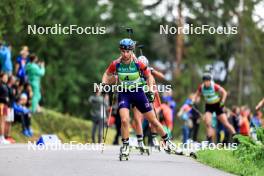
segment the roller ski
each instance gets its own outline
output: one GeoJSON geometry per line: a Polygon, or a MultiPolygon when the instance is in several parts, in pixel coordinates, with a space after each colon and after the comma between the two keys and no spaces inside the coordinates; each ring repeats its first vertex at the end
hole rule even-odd
{"type": "Polygon", "coordinates": [[[177,148],[176,144],[173,143],[169,140],[165,141],[164,140],[163,148],[166,153],[170,154],[183,155],[183,152],[181,150],[177,150],[177,148]]]}
{"type": "Polygon", "coordinates": [[[126,144],[124,145],[120,148],[120,151],[119,160],[122,161],[126,160],[127,162],[129,159],[129,154],[130,150],[129,145],[126,144]]]}
{"type": "Polygon", "coordinates": [[[143,141],[140,141],[138,144],[137,150],[138,149],[139,150],[141,155],[143,155],[145,152],[147,155],[151,155],[150,154],[149,148],[148,148],[144,145],[143,141]]]}

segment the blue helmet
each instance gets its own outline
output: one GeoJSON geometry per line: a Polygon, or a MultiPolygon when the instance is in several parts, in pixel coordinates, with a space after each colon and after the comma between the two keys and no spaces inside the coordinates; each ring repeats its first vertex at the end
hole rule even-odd
{"type": "Polygon", "coordinates": [[[133,40],[126,38],[124,39],[122,39],[119,44],[120,49],[131,50],[133,50],[135,45],[135,42],[133,40]]]}

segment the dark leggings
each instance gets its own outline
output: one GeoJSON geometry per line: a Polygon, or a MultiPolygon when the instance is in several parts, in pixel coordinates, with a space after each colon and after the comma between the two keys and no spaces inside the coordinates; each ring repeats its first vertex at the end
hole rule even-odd
{"type": "Polygon", "coordinates": [[[21,122],[22,128],[23,130],[28,129],[30,128],[31,124],[31,119],[28,114],[16,113],[15,114],[15,122],[21,122]]]}
{"type": "Polygon", "coordinates": [[[92,142],[95,143],[96,141],[96,139],[95,139],[97,128],[98,130],[98,143],[101,143],[102,141],[103,124],[103,119],[98,119],[93,121],[92,134],[92,142]]]}
{"type": "Polygon", "coordinates": [[[193,139],[193,141],[197,141],[198,134],[200,125],[199,120],[198,118],[192,118],[193,126],[193,128],[191,128],[190,135],[189,137],[193,139]]]}

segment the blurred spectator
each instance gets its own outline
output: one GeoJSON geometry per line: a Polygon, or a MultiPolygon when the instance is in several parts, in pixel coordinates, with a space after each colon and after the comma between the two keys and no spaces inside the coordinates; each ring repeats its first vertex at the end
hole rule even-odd
{"type": "Polygon", "coordinates": [[[233,106],[232,109],[232,111],[230,115],[231,116],[230,118],[230,122],[233,126],[237,134],[238,132],[239,134],[239,130],[240,126],[239,128],[240,116],[240,108],[237,106],[233,106]]]}
{"type": "Polygon", "coordinates": [[[118,104],[117,100],[115,104],[113,104],[112,116],[113,115],[115,119],[115,123],[116,133],[113,143],[113,145],[119,145],[119,139],[121,135],[121,119],[119,113],[118,104]]]}
{"type": "Polygon", "coordinates": [[[20,56],[17,57],[15,67],[15,74],[19,79],[21,84],[23,84],[27,81],[26,72],[26,64],[30,61],[28,57],[29,55],[29,50],[27,46],[23,46],[20,52],[20,56]]]}
{"type": "Polygon", "coordinates": [[[29,83],[25,83],[23,86],[22,93],[25,93],[27,96],[28,97],[27,102],[25,106],[28,108],[30,108],[33,95],[33,93],[31,85],[29,83]]]}
{"type": "Polygon", "coordinates": [[[12,73],[13,67],[11,57],[11,46],[6,46],[2,44],[4,43],[0,42],[0,59],[1,67],[1,71],[8,74],[9,75],[13,74],[12,73]]]}
{"type": "Polygon", "coordinates": [[[39,62],[39,65],[38,62],[38,58],[36,55],[32,54],[31,56],[30,54],[30,61],[26,66],[26,72],[28,76],[28,80],[32,88],[33,94],[31,108],[32,106],[32,112],[36,112],[38,107],[39,107],[39,102],[41,99],[41,87],[40,83],[41,81],[41,77],[44,76],[45,72],[45,66],[44,62],[39,62]]]}
{"type": "MultiPolygon", "coordinates": [[[[199,112],[198,113],[198,108],[196,104],[192,104],[192,101],[194,94],[193,92],[192,94],[190,94],[189,98],[186,99],[184,103],[184,104],[191,105],[190,115],[192,122],[192,128],[190,128],[190,133],[189,138],[192,138],[193,141],[197,141],[198,132],[199,132],[200,123],[201,119],[200,121],[201,116],[199,112]]],[[[199,101],[201,100],[196,100],[199,101]]]]}
{"type": "Polygon", "coordinates": [[[7,119],[6,117],[5,132],[5,136],[6,140],[7,140],[11,143],[15,143],[15,140],[10,136],[11,130],[12,121],[13,123],[14,121],[14,112],[13,105],[15,102],[16,96],[15,98],[16,91],[14,87],[15,82],[16,80],[14,76],[12,75],[11,75],[8,80],[7,84],[9,96],[8,110],[7,119]]]}
{"type": "Polygon", "coordinates": [[[247,136],[251,135],[250,134],[250,126],[249,119],[250,111],[248,107],[245,106],[241,108],[241,112],[240,127],[240,134],[247,136]]]}
{"type": "Polygon", "coordinates": [[[102,137],[104,118],[106,119],[106,112],[108,104],[106,98],[104,101],[104,98],[101,94],[100,96],[100,92],[97,90],[96,94],[89,97],[89,103],[90,103],[92,107],[91,108],[91,115],[93,123],[92,132],[92,142],[94,143],[96,142],[95,137],[97,129],[98,129],[98,143],[101,143],[102,141],[102,137]]]}
{"type": "Polygon", "coordinates": [[[6,140],[4,136],[5,130],[5,122],[7,114],[8,108],[9,99],[8,88],[6,84],[8,80],[8,75],[5,73],[1,73],[0,75],[1,79],[0,88],[0,144],[10,144],[10,142],[6,140]]]}
{"type": "Polygon", "coordinates": [[[176,111],[176,107],[177,105],[173,98],[172,93],[173,95],[172,90],[169,91],[165,92],[164,93],[162,97],[162,101],[164,102],[168,102],[169,106],[170,107],[172,111],[171,110],[172,116],[171,116],[172,118],[173,123],[174,121],[174,116],[176,111]]]}
{"type": "Polygon", "coordinates": [[[191,106],[188,104],[184,104],[180,109],[178,113],[178,115],[184,123],[183,122],[182,131],[183,138],[182,141],[183,143],[187,143],[188,138],[189,140],[190,132],[190,128],[194,127],[193,126],[191,119],[191,106]]]}
{"type": "Polygon", "coordinates": [[[14,108],[15,120],[17,122],[21,122],[22,126],[22,134],[26,136],[27,137],[31,137],[33,136],[33,132],[31,128],[30,129],[31,123],[30,115],[30,110],[25,106],[27,102],[27,95],[23,93],[23,94],[20,95],[20,97],[16,103],[14,103],[13,108],[14,108]]]}
{"type": "Polygon", "coordinates": [[[264,125],[263,122],[263,118],[262,120],[263,115],[261,111],[257,111],[256,113],[252,118],[250,124],[251,127],[256,128],[262,127],[264,125]]]}
{"type": "Polygon", "coordinates": [[[164,127],[165,127],[169,130],[167,131],[170,135],[173,129],[173,124],[172,111],[169,105],[169,102],[164,102],[166,103],[162,103],[160,106],[160,111],[159,113],[160,121],[164,127]]]}

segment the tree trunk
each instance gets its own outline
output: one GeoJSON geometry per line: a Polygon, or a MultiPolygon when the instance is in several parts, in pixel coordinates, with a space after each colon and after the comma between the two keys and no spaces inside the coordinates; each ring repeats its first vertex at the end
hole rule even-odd
{"type": "MultiPolygon", "coordinates": [[[[175,52],[176,60],[176,64],[175,71],[174,73],[175,77],[179,77],[181,72],[180,67],[183,55],[184,36],[182,30],[181,30],[177,32],[176,39],[176,49],[175,47],[176,54],[175,52]]],[[[183,27],[184,25],[182,13],[182,5],[180,0],[178,7],[178,18],[176,18],[176,23],[179,30],[179,27],[183,27]]]]}

